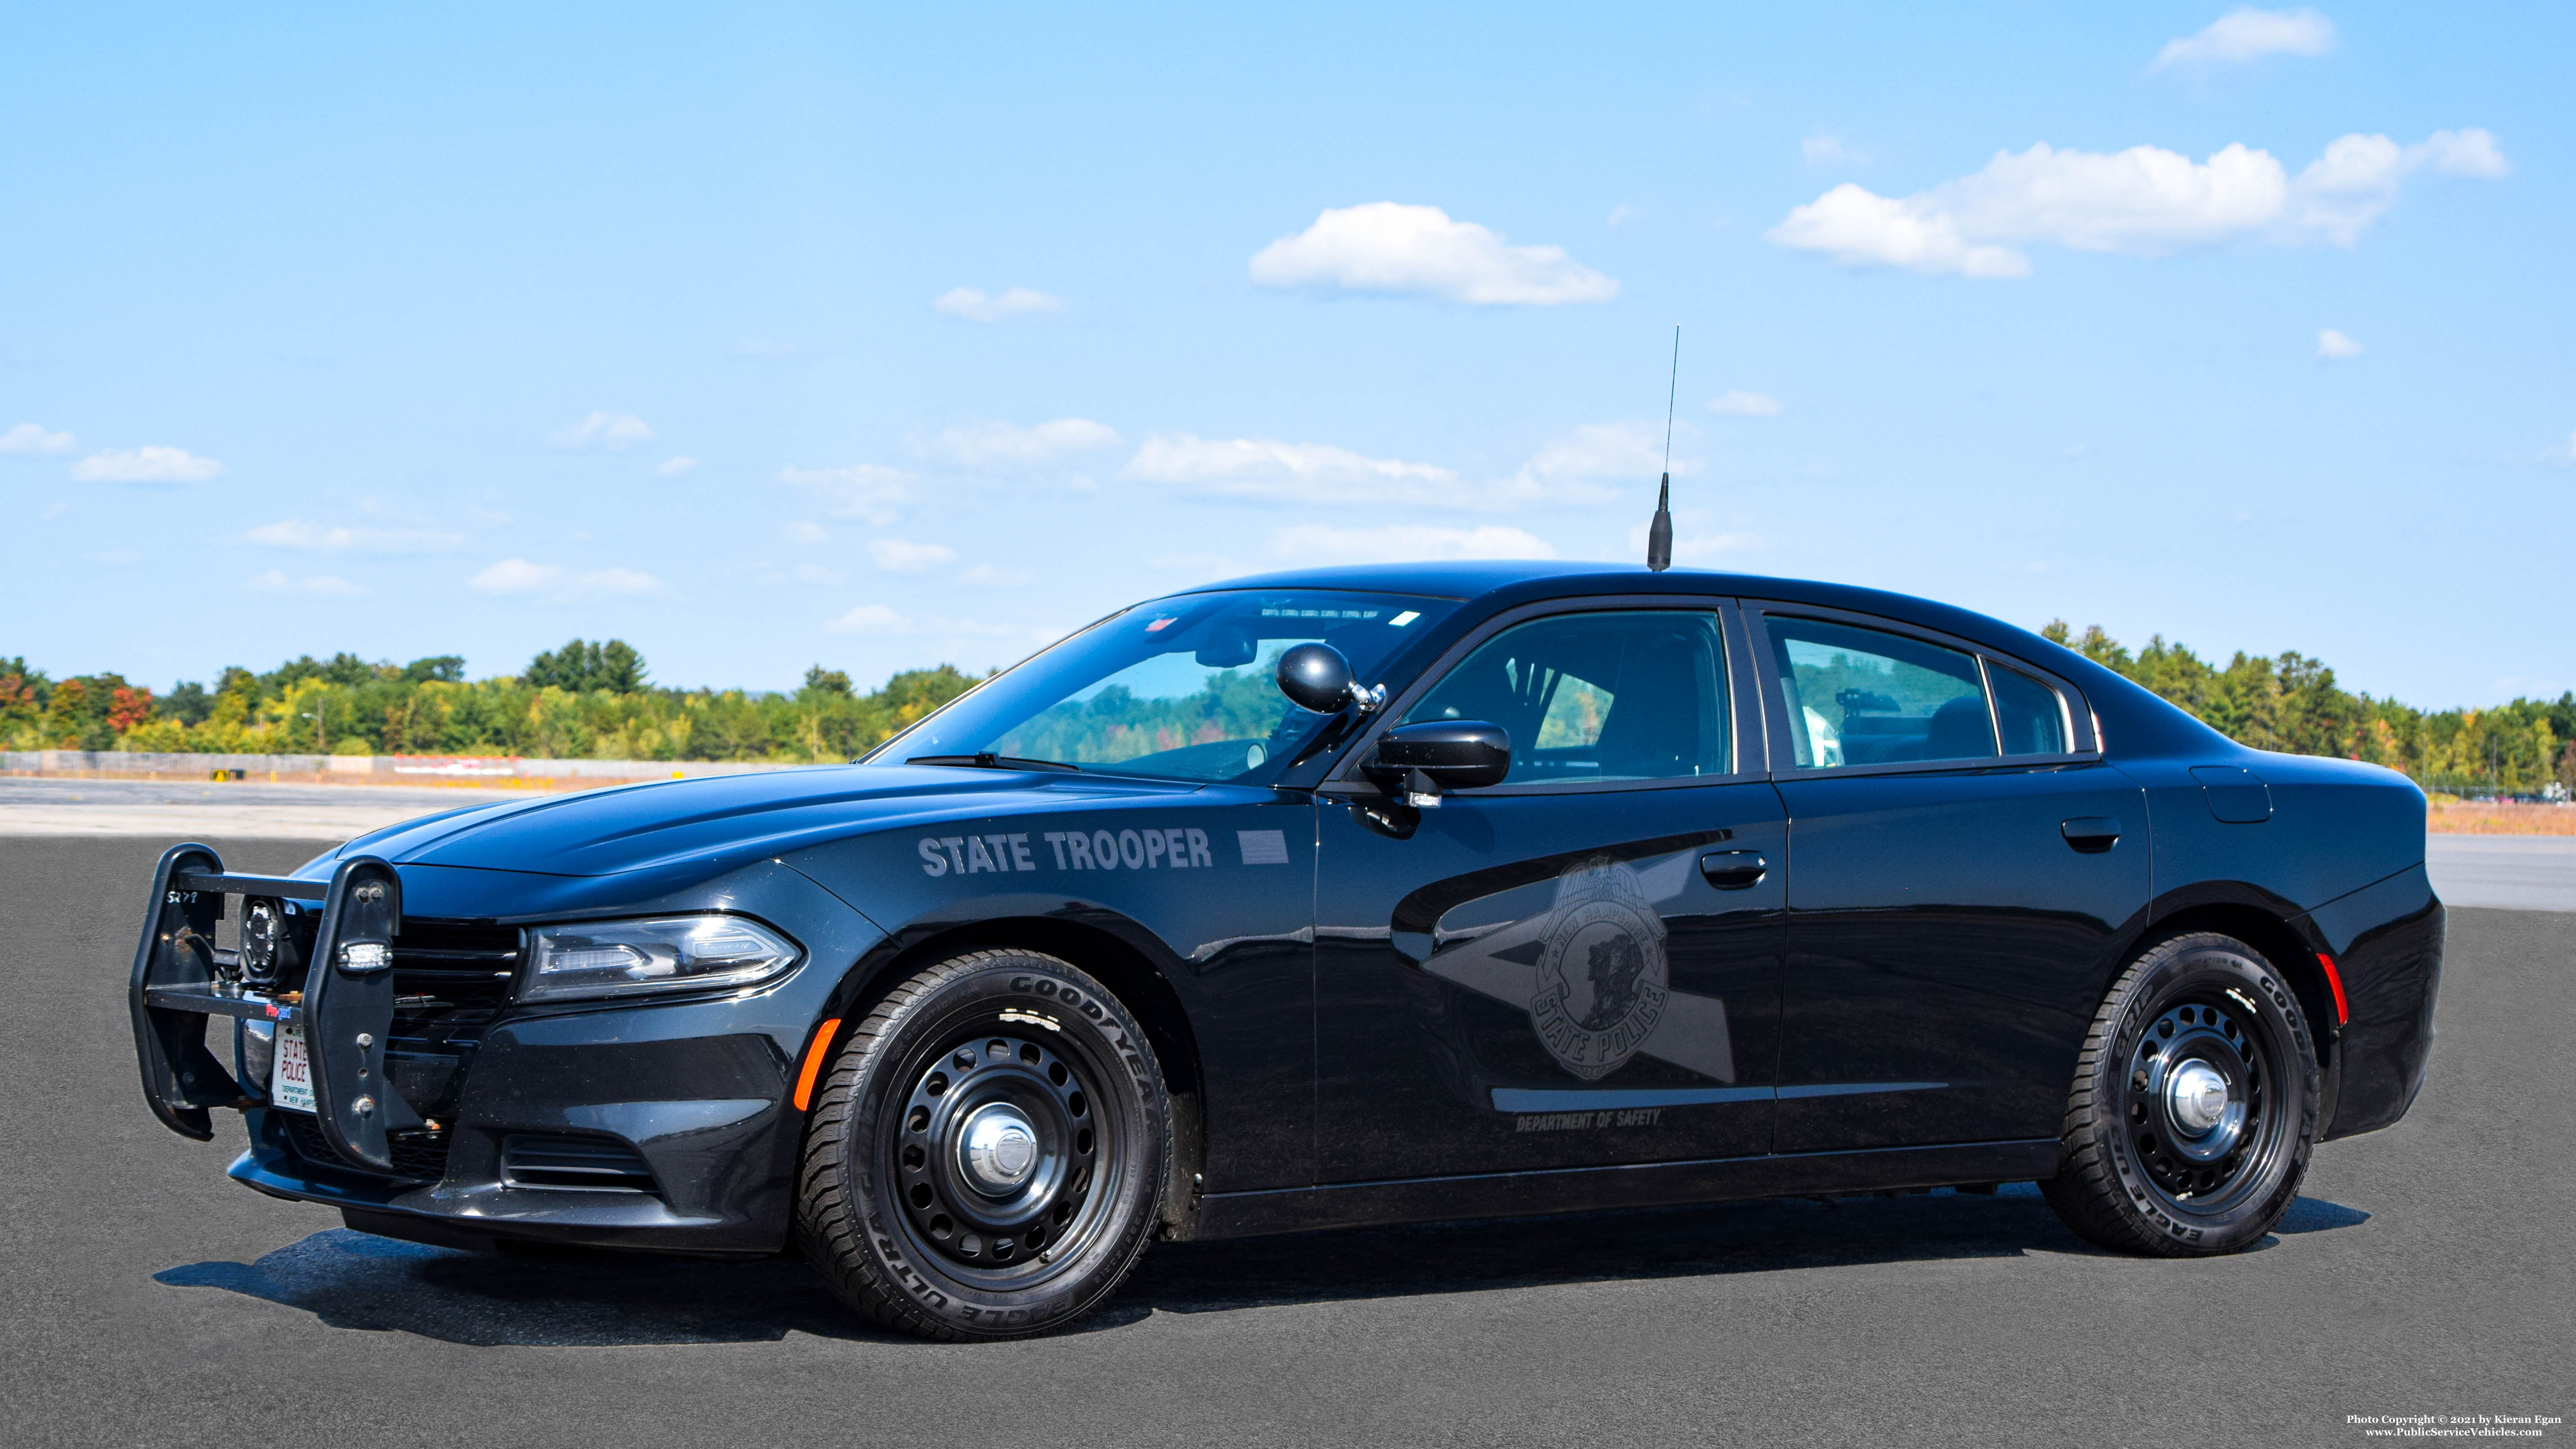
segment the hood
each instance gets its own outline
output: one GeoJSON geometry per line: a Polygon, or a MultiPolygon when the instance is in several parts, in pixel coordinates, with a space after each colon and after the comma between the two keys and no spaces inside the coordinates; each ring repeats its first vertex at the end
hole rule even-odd
{"type": "Polygon", "coordinates": [[[901,766],[817,766],[811,768],[663,781],[477,807],[425,817],[356,838],[325,859],[371,853],[399,863],[576,876],[601,876],[697,863],[714,870],[912,821],[1022,812],[1057,800],[1189,792],[1193,786],[1134,780],[1096,780],[1058,773],[901,766]]]}

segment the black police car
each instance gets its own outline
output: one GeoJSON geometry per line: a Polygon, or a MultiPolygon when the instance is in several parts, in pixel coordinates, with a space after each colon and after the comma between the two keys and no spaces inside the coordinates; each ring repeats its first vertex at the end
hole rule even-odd
{"type": "Polygon", "coordinates": [[[166,1125],[202,1140],[216,1106],[244,1110],[251,1144],[230,1175],[268,1195],[335,1205],[361,1231],[467,1247],[521,1239],[736,1256],[802,1252],[849,1303],[887,1325],[934,1337],[1003,1338],[1062,1324],[1110,1294],[1149,1239],[2036,1179],[2072,1227],[2100,1244],[2156,1255],[2229,1253],[2262,1238],[2293,1200],[2314,1143],[2396,1122],[2423,1079],[2444,927],[2424,870],[2423,796],[2384,769],[2245,750],[2114,675],[2015,627],[1910,597],[1784,580],[1574,564],[1461,564],[1307,571],[1212,587],[1125,609],[976,688],[852,766],[670,782],[447,812],[359,838],[283,879],[233,875],[202,845],[162,860],[130,990],[147,1097],[166,1125]],[[206,1017],[235,1021],[229,1065],[207,1049],[206,1017]]]}

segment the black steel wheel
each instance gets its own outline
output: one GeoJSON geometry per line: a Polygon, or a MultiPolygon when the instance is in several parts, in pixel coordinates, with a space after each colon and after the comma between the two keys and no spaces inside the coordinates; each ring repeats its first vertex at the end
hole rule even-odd
{"type": "Polygon", "coordinates": [[[840,1047],[814,1103],[800,1176],[799,1229],[808,1254],[845,1301],[890,1327],[937,1339],[1017,1337],[1059,1326],[1104,1299],[1131,1268],[1157,1221],[1170,1152],[1169,1109],[1150,1045],[1126,1008],[1098,982],[1063,960],[1031,952],[993,951],[961,956],[932,967],[890,991],[840,1047]]]}
{"type": "Polygon", "coordinates": [[[2262,953],[2231,937],[2203,932],[2167,940],[2143,954],[2114,984],[2089,1033],[2070,1095],[2060,1170],[2041,1190],[2063,1219],[2079,1233],[2107,1248],[2169,1256],[2235,1252],[2263,1238],[2295,1199],[2311,1153],[2317,1124],[2317,1066],[2310,1030],[2293,991],[2262,953]]]}

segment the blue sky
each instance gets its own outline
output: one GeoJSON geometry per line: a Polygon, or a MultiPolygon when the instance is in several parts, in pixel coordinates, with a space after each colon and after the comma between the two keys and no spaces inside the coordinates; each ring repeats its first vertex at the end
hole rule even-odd
{"type": "Polygon", "coordinates": [[[832,7],[18,8],[0,109],[1,649],[57,673],[113,668],[154,685],[303,653],[464,654],[479,676],[575,636],[628,638],[665,683],[789,687],[816,661],[871,682],[912,664],[994,665],[1136,597],[1292,563],[1471,554],[1633,559],[1653,500],[1672,327],[1683,328],[1674,483],[1683,562],[1921,592],[2033,627],[2054,616],[2201,649],[2314,652],[2350,687],[2440,706],[2576,687],[2562,583],[2576,434],[2573,10],[2566,6],[2237,10],[2206,5],[1474,10],[1071,11],[832,7]]]}

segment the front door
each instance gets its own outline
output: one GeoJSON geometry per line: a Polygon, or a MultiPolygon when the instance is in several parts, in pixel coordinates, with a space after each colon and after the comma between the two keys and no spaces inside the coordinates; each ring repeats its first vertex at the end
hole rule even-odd
{"type": "Polygon", "coordinates": [[[1855,620],[1764,615],[1780,771],[1797,871],[1789,889],[1788,966],[1784,978],[1777,1150],[1798,1153],[2057,1136],[2081,1042],[2124,940],[2150,901],[2147,823],[2141,789],[2099,758],[2078,696],[1986,653],[1855,620]]]}
{"type": "Polygon", "coordinates": [[[1739,738],[1733,699],[1753,686],[1731,675],[1730,614],[1714,603],[1697,608],[1607,608],[1501,621],[1391,713],[1404,720],[1477,719],[1501,725],[1513,739],[1513,769],[1501,786],[1449,794],[1437,808],[1414,810],[1353,779],[1323,800],[1317,821],[1318,1180],[1333,1183],[1759,1154],[1768,1151],[1786,870],[1784,817],[1775,791],[1759,779],[1760,740],[1739,738]]]}

